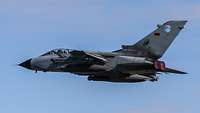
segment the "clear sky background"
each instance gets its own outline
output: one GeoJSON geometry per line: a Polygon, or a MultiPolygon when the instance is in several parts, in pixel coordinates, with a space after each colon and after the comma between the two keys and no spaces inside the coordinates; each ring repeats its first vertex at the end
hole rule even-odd
{"type": "Polygon", "coordinates": [[[112,0],[19,0],[0,0],[0,49],[1,53],[0,60],[0,113],[196,113],[200,112],[200,77],[199,73],[200,43],[200,1],[198,0],[112,0]],[[31,71],[15,66],[15,64],[19,63],[29,58],[37,56],[52,49],[59,48],[70,48],[86,50],[103,51],[110,51],[119,49],[122,44],[133,44],[155,29],[157,24],[163,23],[169,20],[189,20],[186,26],[166,53],[162,59],[166,61],[168,66],[177,68],[185,71],[190,74],[182,76],[168,75],[161,75],[159,82],[149,82],[133,84],[121,84],[102,82],[89,82],[85,77],[81,77],[66,73],[46,73],[40,72],[36,74],[31,71]]]}

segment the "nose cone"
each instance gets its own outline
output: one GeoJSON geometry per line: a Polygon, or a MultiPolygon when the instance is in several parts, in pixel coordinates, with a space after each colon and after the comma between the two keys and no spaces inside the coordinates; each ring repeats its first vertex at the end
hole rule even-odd
{"type": "Polygon", "coordinates": [[[30,59],[20,64],[19,65],[19,66],[29,69],[31,69],[31,60],[33,59],[30,59]]]}

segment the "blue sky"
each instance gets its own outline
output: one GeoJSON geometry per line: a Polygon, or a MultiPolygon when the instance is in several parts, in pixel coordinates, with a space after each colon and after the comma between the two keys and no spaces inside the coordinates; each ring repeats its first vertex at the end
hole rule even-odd
{"type": "Polygon", "coordinates": [[[169,0],[165,1],[155,0],[141,0],[139,1],[127,0],[40,0],[0,0],[0,47],[1,55],[0,60],[1,64],[0,85],[0,112],[3,113],[64,113],[196,113],[200,112],[199,108],[200,102],[199,62],[200,52],[199,46],[200,38],[200,14],[200,2],[197,0],[169,0]],[[29,58],[37,56],[51,49],[58,48],[70,48],[86,50],[103,51],[110,51],[119,49],[122,44],[132,44],[142,38],[156,28],[157,24],[173,19],[178,20],[188,20],[186,27],[180,34],[176,40],[166,53],[162,59],[166,61],[168,66],[187,71],[190,74],[182,76],[166,75],[161,75],[160,80],[154,83],[150,82],[135,84],[121,84],[101,82],[88,82],[85,77],[80,77],[65,73],[44,73],[40,72],[37,74],[31,71],[15,66],[15,64],[19,63],[29,58]]]}

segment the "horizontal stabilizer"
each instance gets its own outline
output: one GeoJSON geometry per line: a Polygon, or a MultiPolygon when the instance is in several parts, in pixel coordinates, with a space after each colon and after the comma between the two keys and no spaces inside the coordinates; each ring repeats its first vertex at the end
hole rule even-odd
{"type": "Polygon", "coordinates": [[[166,68],[163,72],[169,73],[180,74],[188,74],[188,73],[181,71],[169,68],[166,68]]]}

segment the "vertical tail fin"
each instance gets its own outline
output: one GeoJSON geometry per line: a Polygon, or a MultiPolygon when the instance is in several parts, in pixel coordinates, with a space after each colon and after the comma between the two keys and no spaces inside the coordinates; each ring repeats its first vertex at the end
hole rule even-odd
{"type": "Polygon", "coordinates": [[[187,21],[168,21],[162,25],[158,25],[158,28],[154,31],[141,40],[139,41],[134,45],[129,46],[130,50],[131,49],[141,50],[147,52],[153,56],[155,58],[161,58],[165,52],[169,47],[179,33],[184,27],[187,21]]]}

